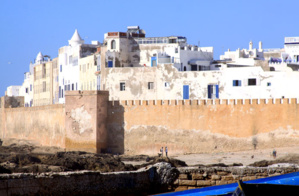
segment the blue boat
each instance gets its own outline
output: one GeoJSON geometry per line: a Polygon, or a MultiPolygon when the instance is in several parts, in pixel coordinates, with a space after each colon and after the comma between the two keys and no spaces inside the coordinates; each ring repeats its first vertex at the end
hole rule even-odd
{"type": "Polygon", "coordinates": [[[276,176],[258,179],[244,182],[240,181],[238,183],[234,183],[225,185],[221,185],[208,187],[175,192],[163,194],[159,195],[168,196],[208,196],[206,195],[213,196],[217,195],[226,196],[230,196],[253,195],[273,195],[273,192],[277,194],[274,195],[282,195],[280,193],[284,193],[283,195],[290,195],[287,193],[297,193],[294,195],[299,195],[299,172],[292,173],[276,176]]]}

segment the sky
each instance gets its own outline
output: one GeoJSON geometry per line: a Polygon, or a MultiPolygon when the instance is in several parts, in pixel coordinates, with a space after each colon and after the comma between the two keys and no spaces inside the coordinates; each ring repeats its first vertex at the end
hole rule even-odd
{"type": "Polygon", "coordinates": [[[138,0],[119,1],[115,0],[29,0],[0,0],[0,64],[1,68],[0,75],[0,96],[4,96],[6,88],[11,85],[22,85],[24,78],[24,73],[28,71],[30,62],[34,60],[39,52],[52,58],[58,57],[58,48],[67,45],[76,28],[84,41],[89,44],[93,40],[99,40],[102,44],[106,32],[120,31],[125,32],[127,27],[138,25],[145,30],[147,37],[169,36],[174,35],[187,37],[187,43],[194,45],[199,44],[203,47],[214,46],[214,59],[218,60],[220,55],[229,48],[233,50],[240,48],[248,48],[249,42],[253,41],[253,47],[258,49],[258,42],[263,41],[263,48],[283,48],[284,37],[299,36],[298,14],[299,0],[253,0],[249,1],[241,0],[138,0]]]}

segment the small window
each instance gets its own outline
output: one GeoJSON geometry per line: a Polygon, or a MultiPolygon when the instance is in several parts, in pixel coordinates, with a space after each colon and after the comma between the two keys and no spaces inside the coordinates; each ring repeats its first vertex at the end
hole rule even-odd
{"type": "Polygon", "coordinates": [[[169,88],[170,87],[170,83],[169,82],[165,82],[165,88],[169,88]]]}
{"type": "Polygon", "coordinates": [[[148,82],[148,89],[154,89],[154,82],[148,82]]]}
{"type": "Polygon", "coordinates": [[[125,82],[121,82],[120,85],[120,91],[125,91],[125,82]]]}
{"type": "Polygon", "coordinates": [[[267,86],[271,86],[271,82],[269,82],[268,81],[267,86]]]}
{"type": "Polygon", "coordinates": [[[241,86],[241,80],[233,80],[233,86],[241,86]]]}
{"type": "Polygon", "coordinates": [[[43,85],[43,92],[46,92],[46,82],[44,80],[43,85]]]}
{"type": "Polygon", "coordinates": [[[26,87],[25,92],[28,93],[28,88],[27,89],[26,87]]]}
{"type": "Polygon", "coordinates": [[[252,78],[248,79],[248,86],[256,86],[256,79],[255,78],[252,78]]]}
{"type": "Polygon", "coordinates": [[[175,53],[178,53],[178,48],[175,48],[175,53]]]}
{"type": "Polygon", "coordinates": [[[43,64],[42,69],[42,78],[45,78],[46,76],[46,66],[47,65],[43,64]]]}
{"type": "Polygon", "coordinates": [[[62,72],[62,65],[60,65],[60,72],[62,72]]]}
{"type": "Polygon", "coordinates": [[[113,40],[111,42],[111,49],[116,49],[116,42],[117,41],[113,40]]]}
{"type": "Polygon", "coordinates": [[[32,85],[30,85],[30,91],[32,91],[32,85]]]}

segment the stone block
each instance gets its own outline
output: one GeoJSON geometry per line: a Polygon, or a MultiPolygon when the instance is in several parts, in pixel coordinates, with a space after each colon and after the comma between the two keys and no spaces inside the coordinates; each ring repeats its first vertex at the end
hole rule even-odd
{"type": "Polygon", "coordinates": [[[215,181],[216,183],[216,185],[222,185],[227,184],[227,181],[226,181],[218,180],[220,181],[215,181]]]}
{"type": "Polygon", "coordinates": [[[202,174],[194,173],[196,174],[192,174],[192,180],[203,180],[204,178],[202,174]]]}
{"type": "Polygon", "coordinates": [[[194,180],[180,180],[179,183],[180,186],[196,186],[196,181],[194,180]]]}
{"type": "Polygon", "coordinates": [[[270,176],[277,176],[282,174],[280,173],[274,173],[272,174],[268,175],[270,176]]]}
{"type": "Polygon", "coordinates": [[[179,185],[179,179],[176,179],[173,184],[175,185],[179,185]]]}
{"type": "Polygon", "coordinates": [[[220,178],[224,181],[226,181],[233,180],[233,176],[231,175],[227,176],[223,176],[220,178]]]}
{"type": "Polygon", "coordinates": [[[254,176],[246,176],[242,178],[242,181],[247,181],[256,179],[256,177],[254,176]]]}
{"type": "Polygon", "coordinates": [[[219,175],[212,175],[211,178],[213,180],[220,180],[221,178],[221,176],[219,175]]]}
{"type": "Polygon", "coordinates": [[[227,175],[230,173],[226,171],[217,171],[217,174],[222,176],[227,175]]]}
{"type": "Polygon", "coordinates": [[[188,190],[191,189],[196,189],[197,187],[190,186],[189,185],[188,190]]]}
{"type": "Polygon", "coordinates": [[[268,176],[268,174],[266,173],[256,173],[256,176],[268,176]]]}
{"type": "Polygon", "coordinates": [[[198,187],[207,186],[211,186],[211,181],[209,180],[197,180],[197,185],[198,187]]]}
{"type": "Polygon", "coordinates": [[[186,186],[180,186],[176,188],[175,191],[175,192],[180,191],[188,190],[188,187],[186,186]]]}
{"type": "Polygon", "coordinates": [[[232,175],[233,179],[236,180],[240,180],[241,178],[241,176],[237,175],[232,175]]]}
{"type": "Polygon", "coordinates": [[[180,174],[179,177],[179,179],[183,180],[187,180],[188,179],[188,175],[186,174],[180,174]]]}

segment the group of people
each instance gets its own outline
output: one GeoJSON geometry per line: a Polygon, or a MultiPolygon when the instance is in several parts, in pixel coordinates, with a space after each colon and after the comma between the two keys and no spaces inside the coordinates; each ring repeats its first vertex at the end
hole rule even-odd
{"type": "MultiPolygon", "coordinates": [[[[164,152],[163,147],[161,147],[160,152],[159,154],[158,152],[159,156],[162,156],[163,158],[163,150],[164,152]]],[[[168,156],[168,149],[166,145],[165,150],[165,154],[167,158],[168,156]]]]}

